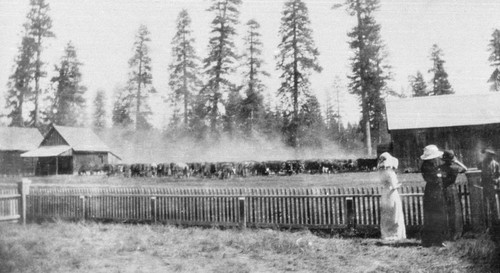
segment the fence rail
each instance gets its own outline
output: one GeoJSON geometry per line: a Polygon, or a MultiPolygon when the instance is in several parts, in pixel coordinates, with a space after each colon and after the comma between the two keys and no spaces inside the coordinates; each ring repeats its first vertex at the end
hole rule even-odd
{"type": "MultiPolygon", "coordinates": [[[[266,227],[284,227],[333,228],[353,226],[378,226],[380,221],[380,189],[376,187],[370,188],[359,188],[271,189],[252,189],[236,188],[232,189],[158,188],[65,188],[33,187],[27,201],[27,218],[52,218],[127,221],[142,221],[189,225],[266,227]]],[[[406,226],[419,227],[423,224],[423,187],[405,186],[400,190],[405,218],[406,226]]],[[[458,185],[463,209],[464,224],[471,224],[469,195],[467,185],[458,185]]]]}

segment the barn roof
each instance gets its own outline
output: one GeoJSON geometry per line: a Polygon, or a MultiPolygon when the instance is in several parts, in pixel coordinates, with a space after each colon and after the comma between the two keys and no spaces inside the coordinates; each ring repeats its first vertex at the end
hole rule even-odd
{"type": "Polygon", "coordinates": [[[489,93],[460,95],[447,95],[386,100],[386,106],[388,125],[388,130],[396,130],[445,127],[465,126],[491,124],[500,123],[500,93],[494,92],[489,93]]]}
{"type": "Polygon", "coordinates": [[[71,155],[71,147],[67,145],[60,145],[56,146],[41,146],[36,149],[29,151],[25,153],[21,154],[21,157],[51,157],[65,155],[71,155]]]}
{"type": "Polygon", "coordinates": [[[8,151],[27,151],[36,148],[40,144],[43,139],[43,137],[39,131],[35,128],[9,127],[0,127],[0,150],[8,151]]]}
{"type": "Polygon", "coordinates": [[[53,127],[61,136],[74,151],[89,152],[110,152],[109,147],[89,128],[82,128],[61,126],[53,125],[53,127]]]}

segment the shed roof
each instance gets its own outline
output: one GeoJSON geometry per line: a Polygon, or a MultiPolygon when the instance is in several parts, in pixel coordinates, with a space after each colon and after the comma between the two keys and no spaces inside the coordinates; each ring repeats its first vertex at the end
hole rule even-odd
{"type": "Polygon", "coordinates": [[[35,149],[22,154],[21,153],[21,157],[51,157],[63,155],[71,155],[71,147],[67,145],[59,145],[57,146],[41,146],[35,149]]]}
{"type": "Polygon", "coordinates": [[[53,129],[56,130],[74,151],[89,152],[110,152],[109,148],[91,129],[87,128],[82,128],[61,126],[53,125],[53,129]]]}
{"type": "Polygon", "coordinates": [[[386,106],[388,125],[388,130],[396,130],[446,127],[479,125],[500,123],[500,93],[494,92],[463,95],[447,95],[386,100],[386,106]]]}
{"type": "Polygon", "coordinates": [[[8,151],[27,151],[36,148],[40,144],[43,139],[43,137],[39,131],[35,128],[9,127],[0,127],[0,150],[8,151]]]}

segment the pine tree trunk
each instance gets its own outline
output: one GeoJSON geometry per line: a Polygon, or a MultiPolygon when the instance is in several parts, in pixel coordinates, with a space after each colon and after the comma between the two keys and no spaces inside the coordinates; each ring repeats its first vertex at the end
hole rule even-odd
{"type": "MultiPolygon", "coordinates": [[[[293,15],[294,20],[293,24],[293,40],[294,60],[293,67],[294,71],[293,96],[293,106],[292,135],[293,139],[292,140],[292,146],[297,148],[298,142],[298,135],[297,137],[298,129],[298,107],[299,109],[298,102],[299,83],[298,77],[299,79],[298,63],[297,59],[298,59],[297,36],[297,28],[295,20],[296,16],[293,15]]],[[[295,6],[294,8],[294,14],[295,12],[295,6]]]]}
{"type": "Polygon", "coordinates": [[[35,82],[35,89],[34,94],[35,92],[34,111],[34,115],[33,126],[36,127],[38,126],[38,122],[39,116],[38,114],[39,110],[38,108],[39,104],[39,79],[41,74],[40,69],[40,62],[41,48],[40,50],[41,44],[41,37],[40,34],[37,38],[37,48],[36,52],[37,56],[36,60],[35,77],[34,76],[35,82]]]}
{"type": "Polygon", "coordinates": [[[360,0],[356,0],[356,11],[358,27],[358,39],[360,44],[359,47],[359,53],[361,65],[360,77],[361,83],[362,101],[362,105],[363,119],[365,123],[364,129],[365,137],[365,145],[368,156],[371,156],[372,152],[371,140],[370,121],[370,116],[368,106],[368,89],[366,86],[365,77],[365,73],[362,62],[364,61],[363,58],[365,57],[364,50],[365,50],[364,45],[364,39],[361,30],[363,29],[361,17],[361,5],[360,0]]]}
{"type": "Polygon", "coordinates": [[[183,54],[183,85],[184,105],[184,126],[187,127],[188,123],[188,110],[187,112],[188,104],[188,96],[187,77],[187,67],[186,61],[187,63],[186,48],[186,36],[184,32],[183,37],[183,43],[184,47],[183,54]]]}
{"type": "Polygon", "coordinates": [[[137,96],[136,115],[136,125],[135,127],[137,131],[139,128],[140,107],[141,103],[141,86],[142,62],[142,57],[141,55],[141,59],[139,62],[139,71],[138,78],[137,82],[138,82],[137,96]]]}

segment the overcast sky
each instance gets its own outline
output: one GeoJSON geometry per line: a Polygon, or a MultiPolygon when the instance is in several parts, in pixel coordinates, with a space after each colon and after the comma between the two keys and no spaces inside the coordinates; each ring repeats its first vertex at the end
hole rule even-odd
{"type": "MultiPolygon", "coordinates": [[[[170,62],[171,47],[170,43],[175,31],[175,21],[181,9],[187,9],[191,17],[198,53],[202,58],[206,56],[212,14],[206,11],[210,4],[209,0],[47,0],[51,8],[50,15],[53,20],[53,30],[58,38],[46,40],[43,60],[48,64],[46,68],[51,78],[54,65],[58,63],[63,53],[64,46],[71,40],[77,50],[78,58],[85,64],[82,68],[83,82],[89,89],[89,99],[99,89],[104,89],[111,98],[114,87],[125,83],[129,69],[127,63],[132,54],[132,44],[140,24],[145,24],[151,32],[151,56],[153,60],[153,84],[161,94],[169,93],[167,68],[170,62]]],[[[488,92],[487,80],[492,71],[487,60],[489,55],[487,48],[493,30],[500,27],[499,11],[500,0],[414,0],[410,1],[381,0],[381,8],[376,14],[376,21],[382,25],[382,38],[385,42],[394,79],[388,84],[397,91],[408,87],[408,77],[420,70],[428,82],[432,77],[427,72],[431,65],[429,58],[431,45],[437,43],[444,52],[445,68],[449,75],[450,82],[457,94],[488,92]]],[[[312,77],[311,82],[314,91],[323,103],[324,93],[331,90],[334,75],[338,75],[347,84],[346,76],[350,70],[348,40],[346,35],[356,22],[342,9],[331,10],[332,4],[344,1],[314,0],[304,0],[308,7],[315,41],[321,55],[319,60],[324,72],[312,77]]],[[[267,83],[270,92],[276,92],[280,82],[274,59],[279,41],[278,32],[284,0],[244,0],[241,9],[239,35],[237,41],[240,50],[246,22],[253,18],[260,23],[266,64],[265,69],[272,74],[267,83]]],[[[21,39],[22,24],[29,9],[29,0],[0,0],[0,105],[3,109],[6,86],[21,39]]],[[[347,97],[344,107],[345,119],[353,121],[358,120],[357,100],[347,97]]],[[[158,104],[152,106],[156,114],[155,122],[160,123],[166,108],[158,104]]]]}

